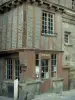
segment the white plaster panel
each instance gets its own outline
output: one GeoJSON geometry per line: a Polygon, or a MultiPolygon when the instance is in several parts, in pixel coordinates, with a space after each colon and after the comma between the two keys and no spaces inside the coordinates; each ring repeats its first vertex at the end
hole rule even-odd
{"type": "Polygon", "coordinates": [[[58,0],[50,0],[51,2],[56,3],[58,4],[58,0]]]}
{"type": "Polygon", "coordinates": [[[66,0],[66,7],[71,8],[72,8],[72,0],[66,0]]]}
{"type": "Polygon", "coordinates": [[[41,27],[41,18],[42,14],[41,16],[42,13],[41,8],[37,7],[35,7],[35,48],[39,48],[40,37],[41,27]]]}
{"type": "Polygon", "coordinates": [[[65,0],[57,0],[60,1],[60,5],[64,6],[65,4],[65,0]]]}
{"type": "Polygon", "coordinates": [[[56,49],[61,50],[61,42],[62,30],[62,16],[61,15],[57,13],[55,16],[56,16],[56,25],[57,35],[55,45],[56,43],[56,49]]]}
{"type": "Polygon", "coordinates": [[[17,9],[16,7],[13,11],[13,16],[12,29],[12,48],[16,48],[17,36],[17,9]]]}
{"type": "Polygon", "coordinates": [[[0,48],[1,50],[1,46],[2,38],[2,17],[4,16],[0,15],[0,48]]]}
{"type": "Polygon", "coordinates": [[[22,41],[23,29],[23,6],[19,6],[18,9],[18,48],[21,48],[22,46],[22,41]]]}
{"type": "Polygon", "coordinates": [[[6,47],[7,49],[11,48],[11,35],[12,27],[11,29],[12,21],[12,11],[11,11],[9,12],[8,13],[8,17],[7,30],[7,34],[6,47]]]}
{"type": "Polygon", "coordinates": [[[27,10],[28,8],[27,12],[27,46],[28,48],[32,48],[32,38],[33,26],[33,7],[28,5],[28,6],[27,10]]]}
{"type": "Polygon", "coordinates": [[[6,32],[7,20],[7,13],[4,13],[3,18],[3,22],[2,35],[2,49],[5,49],[6,39],[6,32]]]}

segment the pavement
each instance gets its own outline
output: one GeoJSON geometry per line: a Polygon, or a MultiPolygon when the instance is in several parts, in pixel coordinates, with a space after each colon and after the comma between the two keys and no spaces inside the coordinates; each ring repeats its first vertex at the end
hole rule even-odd
{"type": "Polygon", "coordinates": [[[3,97],[5,96],[0,96],[0,100],[15,100],[13,98],[3,97]]]}
{"type": "MultiPolygon", "coordinates": [[[[34,99],[31,100],[75,100],[75,89],[72,90],[68,91],[64,91],[58,94],[52,93],[44,93],[40,95],[36,95],[34,99]]],[[[1,96],[0,95],[0,100],[15,100],[13,98],[9,98],[1,96]]]]}
{"type": "Polygon", "coordinates": [[[69,91],[64,91],[58,94],[52,93],[45,93],[40,95],[34,96],[36,97],[32,100],[75,100],[75,90],[71,90],[69,91]]]}

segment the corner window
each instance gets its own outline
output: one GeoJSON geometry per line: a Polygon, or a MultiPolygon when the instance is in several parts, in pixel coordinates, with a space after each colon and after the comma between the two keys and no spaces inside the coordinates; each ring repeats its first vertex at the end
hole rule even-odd
{"type": "Polygon", "coordinates": [[[53,34],[54,32],[54,15],[51,13],[50,13],[43,11],[42,16],[42,34],[49,35],[53,34]]]}
{"type": "Polygon", "coordinates": [[[51,54],[51,60],[48,56],[48,58],[45,56],[41,56],[41,59],[39,60],[39,55],[37,53],[36,56],[36,60],[35,58],[36,64],[35,62],[36,68],[36,73],[37,77],[35,78],[48,79],[51,73],[51,77],[56,77],[57,71],[57,55],[55,54],[51,54]],[[39,66],[39,62],[40,61],[40,64],[39,66]],[[50,62],[51,62],[51,63],[50,64],[50,62]]]}
{"type": "Polygon", "coordinates": [[[56,54],[52,54],[51,57],[51,77],[56,77],[57,65],[57,59],[56,54]]]}

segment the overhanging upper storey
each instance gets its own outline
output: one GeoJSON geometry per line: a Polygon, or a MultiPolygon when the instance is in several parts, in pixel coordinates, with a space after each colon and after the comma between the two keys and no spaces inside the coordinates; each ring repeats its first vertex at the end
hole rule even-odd
{"type": "Polygon", "coordinates": [[[0,2],[0,12],[2,12],[2,13],[11,9],[12,7],[16,7],[18,5],[22,4],[24,2],[31,3],[31,4],[35,3],[37,6],[37,4],[40,5],[45,5],[49,8],[53,7],[55,10],[56,11],[60,10],[61,11],[63,12],[64,11],[63,7],[60,6],[55,3],[51,2],[52,1],[42,0],[5,0],[7,1],[3,0],[1,1],[0,2]],[[4,1],[5,1],[5,2],[4,3],[4,1]]]}
{"type": "Polygon", "coordinates": [[[75,10],[75,0],[0,0],[0,11],[2,11],[3,13],[4,9],[8,8],[9,10],[13,5],[14,7],[18,5],[18,4],[22,4],[24,2],[34,3],[38,3],[40,5],[45,4],[49,5],[50,8],[53,4],[53,7],[57,8],[55,9],[63,8],[64,8],[64,7],[68,9],[75,10]],[[55,7],[58,6],[59,6],[59,8],[55,7]]]}

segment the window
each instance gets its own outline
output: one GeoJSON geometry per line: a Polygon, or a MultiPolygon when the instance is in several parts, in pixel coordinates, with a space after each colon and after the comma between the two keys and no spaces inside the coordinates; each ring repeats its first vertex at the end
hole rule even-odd
{"type": "Polygon", "coordinates": [[[40,72],[39,63],[39,54],[36,54],[36,63],[35,61],[36,69],[36,78],[37,78],[41,77],[39,76],[40,72]]]}
{"type": "MultiPolygon", "coordinates": [[[[51,54],[51,60],[50,61],[50,57],[49,59],[50,56],[43,56],[41,54],[41,59],[39,60],[39,56],[40,55],[36,55],[36,71],[38,75],[39,77],[40,75],[40,78],[44,79],[48,79],[50,74],[51,74],[51,77],[56,77],[57,69],[57,55],[55,54],[51,54]],[[39,62],[40,61],[40,64],[39,66],[39,62]],[[47,57],[48,57],[48,58],[47,59],[47,57]],[[50,64],[50,62],[51,62],[51,63],[50,64]],[[50,65],[51,65],[51,66],[50,67],[50,65]],[[49,71],[49,69],[50,69],[50,70],[49,71]]],[[[45,53],[45,55],[46,55],[46,54],[45,53]]]]}
{"type": "Polygon", "coordinates": [[[39,54],[36,54],[36,66],[39,66],[39,54]]]}
{"type": "Polygon", "coordinates": [[[51,57],[51,77],[55,77],[56,75],[57,67],[57,63],[56,54],[52,54],[51,57]]]}
{"type": "Polygon", "coordinates": [[[6,79],[12,79],[12,77],[14,77],[14,79],[18,79],[19,80],[20,79],[20,75],[21,71],[20,64],[18,59],[7,59],[6,62],[6,79]],[[14,75],[15,76],[13,76],[13,75],[14,75]]]}
{"type": "Polygon", "coordinates": [[[20,76],[21,70],[20,64],[18,59],[16,59],[15,62],[15,79],[16,79],[20,80],[20,76]]]}
{"type": "Polygon", "coordinates": [[[69,44],[70,42],[70,33],[69,32],[65,32],[64,39],[65,43],[69,44]]]}
{"type": "Polygon", "coordinates": [[[48,59],[42,59],[41,62],[41,78],[49,78],[48,65],[48,59]]]}
{"type": "Polygon", "coordinates": [[[73,0],[72,1],[72,9],[74,9],[74,3],[75,1],[73,0]]]}
{"type": "Polygon", "coordinates": [[[54,26],[53,28],[54,24],[54,15],[50,13],[43,11],[42,16],[42,34],[46,34],[50,35],[54,33],[53,30],[54,32],[54,26]]]}
{"type": "Polygon", "coordinates": [[[12,59],[7,59],[6,62],[6,79],[12,79],[12,59]]]}

